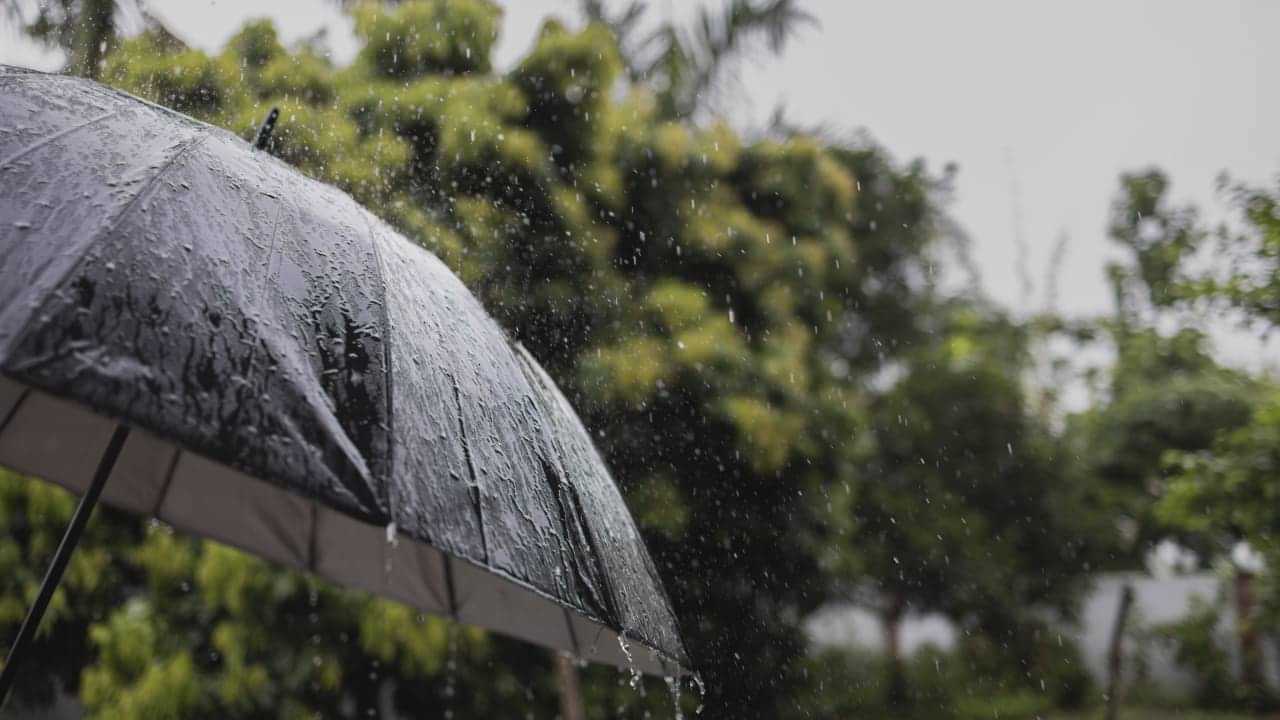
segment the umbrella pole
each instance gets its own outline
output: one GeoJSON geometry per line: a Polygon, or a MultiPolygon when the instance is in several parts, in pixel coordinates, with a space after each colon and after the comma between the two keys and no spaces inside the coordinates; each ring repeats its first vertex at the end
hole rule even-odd
{"type": "Polygon", "coordinates": [[[93,479],[78,505],[59,545],[34,602],[22,624],[0,674],[0,709],[4,705],[14,681],[21,661],[60,580],[118,457],[129,434],[129,427],[118,424],[99,463],[93,479]]]}

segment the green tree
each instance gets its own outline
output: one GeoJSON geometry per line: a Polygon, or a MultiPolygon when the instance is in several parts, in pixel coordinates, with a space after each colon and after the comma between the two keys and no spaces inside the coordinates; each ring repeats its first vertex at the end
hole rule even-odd
{"type": "Polygon", "coordinates": [[[1115,355],[1101,401],[1070,420],[1075,451],[1084,459],[1088,474],[1098,480],[1097,510],[1115,515],[1120,531],[1109,565],[1128,568],[1141,566],[1146,552],[1163,538],[1174,537],[1205,553],[1212,549],[1192,533],[1164,521],[1153,511],[1170,478],[1162,459],[1168,452],[1198,452],[1210,447],[1219,433],[1243,426],[1251,414],[1256,387],[1248,375],[1222,366],[1214,359],[1206,335],[1186,325],[1184,280],[1189,262],[1206,237],[1194,208],[1171,205],[1168,179],[1156,169],[1121,175],[1119,192],[1111,208],[1110,236],[1126,253],[1125,259],[1108,267],[1115,298],[1115,316],[1097,322],[1094,337],[1109,341],[1115,355]],[[1160,328],[1172,324],[1179,328],[1171,332],[1160,328]]]}
{"type": "MultiPolygon", "coordinates": [[[[1218,515],[1227,498],[1192,492],[1188,473],[1196,474],[1199,460],[1214,456],[1225,440],[1253,429],[1259,400],[1267,393],[1267,383],[1217,363],[1205,334],[1194,327],[1201,308],[1233,304],[1243,308],[1249,304],[1214,278],[1244,277],[1234,261],[1222,262],[1227,255],[1203,256],[1211,233],[1205,230],[1195,207],[1174,205],[1169,199],[1170,183],[1162,171],[1151,169],[1122,175],[1111,213],[1110,238],[1126,251],[1125,259],[1108,267],[1115,299],[1115,316],[1095,322],[1095,337],[1108,340],[1116,356],[1102,395],[1092,408],[1069,419],[1069,438],[1095,491],[1095,511],[1113,517],[1118,529],[1107,565],[1125,570],[1141,567],[1148,551],[1158,542],[1171,537],[1209,559],[1221,557],[1232,549],[1222,526],[1186,515],[1190,496],[1215,503],[1205,516],[1218,515]],[[1206,275],[1201,269],[1207,260],[1211,267],[1206,275]]],[[[1259,646],[1248,619],[1240,624],[1244,680],[1257,689],[1259,646]]],[[[1251,618],[1252,576],[1246,572],[1236,572],[1237,616],[1251,618]]],[[[1180,652],[1187,657],[1203,655],[1202,624],[1189,623],[1180,652]]],[[[1257,252],[1265,231],[1233,238],[1234,247],[1257,252]]]]}
{"type": "Polygon", "coordinates": [[[1114,515],[1121,531],[1108,564],[1113,567],[1140,568],[1147,551],[1164,538],[1175,538],[1205,554],[1213,549],[1195,535],[1162,521],[1153,508],[1166,489],[1170,474],[1163,461],[1166,452],[1196,452],[1209,448],[1219,433],[1247,423],[1257,390],[1246,375],[1218,365],[1208,352],[1206,339],[1197,331],[1186,329],[1167,337],[1152,328],[1117,332],[1117,354],[1105,400],[1072,420],[1076,446],[1091,475],[1099,481],[1099,508],[1114,515]]]}
{"type": "Polygon", "coordinates": [[[1280,325],[1280,180],[1275,188],[1270,189],[1234,182],[1224,175],[1219,185],[1238,214],[1238,222],[1234,225],[1224,225],[1217,230],[1217,250],[1223,259],[1208,274],[1191,277],[1183,293],[1193,298],[1200,297],[1221,302],[1242,312],[1247,320],[1269,331],[1280,325]]]}
{"type": "Polygon", "coordinates": [[[1253,568],[1239,568],[1235,590],[1244,692],[1230,694],[1246,704],[1275,704],[1275,695],[1266,691],[1260,668],[1263,664],[1259,635],[1278,626],[1280,619],[1280,514],[1276,508],[1280,493],[1280,389],[1269,387],[1247,425],[1220,434],[1210,446],[1199,452],[1170,453],[1166,458],[1172,478],[1169,490],[1156,507],[1161,517],[1172,524],[1209,537],[1225,552],[1242,539],[1263,556],[1266,569],[1259,577],[1259,607],[1253,608],[1253,568]]]}
{"type": "MultiPolygon", "coordinates": [[[[1217,188],[1235,214],[1232,220],[1212,230],[1205,228],[1195,207],[1174,207],[1168,199],[1170,181],[1161,170],[1150,169],[1121,175],[1122,193],[1113,209],[1111,237],[1132,252],[1132,271],[1113,266],[1121,290],[1141,286],[1152,307],[1190,310],[1199,307],[1213,309],[1236,309],[1247,322],[1269,330],[1280,323],[1280,191],[1236,182],[1223,174],[1217,188]],[[1124,280],[1141,279],[1138,285],[1124,280]]],[[[1122,297],[1122,306],[1132,308],[1132,297],[1122,297]]]]}
{"type": "MultiPolygon", "coordinates": [[[[1260,635],[1280,619],[1280,558],[1273,539],[1280,517],[1270,500],[1278,491],[1275,446],[1280,421],[1274,379],[1249,383],[1248,416],[1224,423],[1205,422],[1201,434],[1212,433],[1189,447],[1171,447],[1163,456],[1163,473],[1169,480],[1168,489],[1155,507],[1155,516],[1172,527],[1201,538],[1207,551],[1226,555],[1241,540],[1262,553],[1266,569],[1255,586],[1255,568],[1236,566],[1234,596],[1241,656],[1242,691],[1229,696],[1258,708],[1276,702],[1263,680],[1260,635]]],[[[1240,313],[1246,323],[1272,331],[1280,317],[1280,200],[1267,190],[1229,182],[1224,176],[1220,185],[1239,215],[1236,225],[1218,227],[1216,253],[1206,270],[1191,271],[1179,266],[1168,284],[1170,303],[1187,310],[1231,308],[1240,313]]]]}
{"type": "Polygon", "coordinates": [[[1186,271],[1186,262],[1201,247],[1206,234],[1201,227],[1195,207],[1174,207],[1169,199],[1170,181],[1157,168],[1121,174],[1120,191],[1113,201],[1108,232],[1111,240],[1126,251],[1126,261],[1109,265],[1108,270],[1115,298],[1117,320],[1121,323],[1141,323],[1152,319],[1155,312],[1167,308],[1183,296],[1181,281],[1186,271]]]}
{"type": "Polygon", "coordinates": [[[943,613],[956,623],[973,652],[984,642],[1002,647],[1006,670],[1026,681],[1047,672],[1036,635],[1046,609],[1071,617],[1098,547],[1083,493],[1070,476],[1071,457],[1034,408],[1025,381],[1030,361],[1028,328],[977,302],[947,302],[933,311],[929,339],[902,356],[890,387],[872,402],[869,444],[849,448],[867,456],[852,466],[862,479],[853,479],[839,499],[851,518],[840,543],[857,548],[850,594],[880,610],[886,632],[885,642],[891,664],[887,693],[899,707],[921,688],[907,688],[896,633],[906,611],[943,613]]]}

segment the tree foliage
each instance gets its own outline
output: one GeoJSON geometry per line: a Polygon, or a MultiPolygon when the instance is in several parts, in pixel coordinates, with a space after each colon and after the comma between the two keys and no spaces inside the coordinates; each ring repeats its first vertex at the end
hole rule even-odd
{"type": "MultiPolygon", "coordinates": [[[[1167,176],[1156,168],[1121,176],[1124,191],[1113,209],[1111,237],[1133,252],[1135,274],[1140,278],[1148,299],[1154,307],[1200,307],[1215,310],[1235,309],[1247,323],[1269,330],[1280,322],[1280,191],[1234,181],[1225,174],[1219,178],[1218,188],[1233,214],[1230,220],[1213,229],[1206,228],[1194,206],[1174,207],[1168,197],[1170,184],[1167,176]],[[1210,259],[1202,256],[1207,252],[1214,254],[1210,259]]],[[[1118,266],[1113,272],[1125,273],[1118,266]]]]}
{"type": "Polygon", "coordinates": [[[643,0],[633,0],[612,13],[604,0],[580,0],[580,7],[589,21],[607,26],[617,38],[629,77],[635,83],[645,82],[654,88],[660,115],[668,119],[689,118],[711,106],[715,94],[730,79],[735,65],[763,40],[763,44],[771,53],[778,54],[802,26],[816,24],[815,17],[803,9],[799,0],[728,0],[717,7],[701,7],[696,14],[693,28],[685,28],[669,17],[654,28],[644,28],[649,8],[643,0]]]}
{"type": "Polygon", "coordinates": [[[1234,182],[1224,175],[1219,184],[1236,211],[1238,222],[1233,225],[1224,225],[1217,230],[1217,250],[1226,261],[1217,264],[1216,270],[1191,278],[1187,292],[1192,297],[1203,297],[1220,301],[1242,313],[1248,321],[1269,331],[1280,325],[1280,181],[1271,189],[1234,182]]]}
{"type": "Polygon", "coordinates": [[[1093,338],[1108,341],[1115,355],[1100,400],[1071,419],[1070,439],[1083,464],[1081,481],[1093,483],[1097,512],[1109,513],[1116,528],[1107,566],[1118,568],[1142,568],[1146,553],[1163,539],[1174,538],[1207,555],[1214,554],[1209,543],[1186,527],[1170,523],[1154,509],[1166,490],[1171,476],[1164,460],[1169,453],[1196,453],[1210,448],[1220,433],[1231,431],[1249,422],[1257,392],[1256,382],[1245,373],[1222,366],[1214,357],[1207,335],[1186,322],[1188,268],[1207,236],[1195,208],[1174,206],[1169,200],[1169,181],[1162,172],[1152,169],[1123,174],[1111,209],[1110,238],[1126,252],[1122,260],[1107,267],[1115,299],[1115,315],[1096,321],[1093,338]]]}
{"type": "Polygon", "coordinates": [[[1280,512],[1276,509],[1280,491],[1280,391],[1273,387],[1268,389],[1247,423],[1219,435],[1210,446],[1199,452],[1171,453],[1166,459],[1172,482],[1158,509],[1163,517],[1178,525],[1209,534],[1219,540],[1219,547],[1229,548],[1237,540],[1247,540],[1265,559],[1270,571],[1264,575],[1265,622],[1272,625],[1280,620],[1280,588],[1275,587],[1280,566],[1280,512]]]}

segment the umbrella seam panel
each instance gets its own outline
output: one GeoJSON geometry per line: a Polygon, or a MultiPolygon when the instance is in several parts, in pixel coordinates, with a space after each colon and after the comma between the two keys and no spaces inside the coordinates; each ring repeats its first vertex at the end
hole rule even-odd
{"type": "MultiPolygon", "coordinates": [[[[55,282],[51,283],[47,293],[40,301],[40,310],[46,306],[51,296],[82,268],[94,250],[115,233],[125,218],[142,200],[163,176],[182,159],[209,139],[213,133],[204,132],[184,143],[162,168],[156,172],[106,227],[103,231],[85,243],[83,251],[55,282]]],[[[0,349],[0,360],[6,359],[9,349],[20,347],[41,315],[40,311],[33,311],[10,338],[8,346],[0,349]]]]}

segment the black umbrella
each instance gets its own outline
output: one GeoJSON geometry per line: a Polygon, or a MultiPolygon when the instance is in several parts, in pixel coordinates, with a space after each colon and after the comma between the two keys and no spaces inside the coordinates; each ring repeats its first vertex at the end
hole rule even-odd
{"type": "Polygon", "coordinates": [[[5,688],[99,493],[105,502],[241,548],[284,565],[591,660],[667,675],[677,674],[687,661],[668,599],[622,497],[572,408],[532,357],[511,342],[457,278],[434,256],[400,236],[341,192],[310,179],[231,134],[86,80],[0,66],[0,463],[85,495],[3,672],[5,688]]]}

